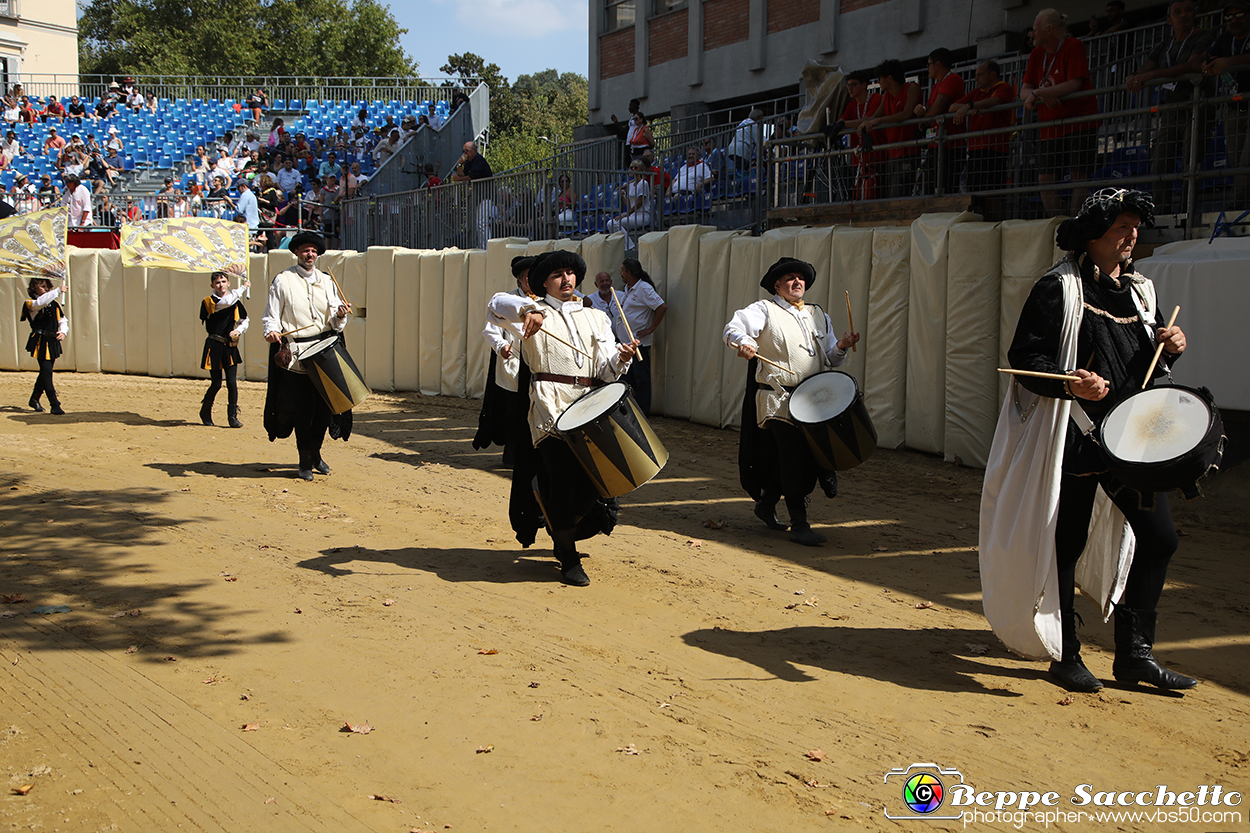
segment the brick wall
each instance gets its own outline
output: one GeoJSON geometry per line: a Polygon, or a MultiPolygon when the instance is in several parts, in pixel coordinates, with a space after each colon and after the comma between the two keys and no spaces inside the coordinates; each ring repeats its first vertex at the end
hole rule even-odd
{"type": "MultiPolygon", "coordinates": [[[[767,30],[770,34],[818,21],[820,17],[820,0],[770,0],[767,4],[767,30]]],[[[841,10],[845,13],[848,9],[848,0],[842,1],[841,10]]],[[[869,0],[869,2],[881,2],[884,0],[869,0]]],[[[859,0],[849,0],[852,5],[859,0]]]]}
{"type": "Polygon", "coordinates": [[[649,66],[655,66],[673,60],[686,57],[688,52],[688,10],[684,8],[652,19],[647,22],[649,43],[649,66]]]}
{"type": "Polygon", "coordinates": [[[886,2],[886,0],[841,0],[841,13],[845,13],[853,11],[886,2]]]}
{"type": "Polygon", "coordinates": [[[704,21],[703,44],[704,52],[723,46],[748,40],[749,34],[749,12],[750,0],[705,0],[703,10],[704,21]]]}
{"type": "Polygon", "coordinates": [[[635,32],[631,26],[600,37],[600,78],[609,78],[634,72],[635,54],[635,32]]]}

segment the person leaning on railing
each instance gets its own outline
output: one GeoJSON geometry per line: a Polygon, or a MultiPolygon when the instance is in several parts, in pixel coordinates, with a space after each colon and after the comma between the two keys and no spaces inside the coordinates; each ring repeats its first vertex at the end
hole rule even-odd
{"type": "MultiPolygon", "coordinates": [[[[1222,94],[1238,93],[1244,95],[1250,94],[1250,0],[1226,0],[1223,13],[1224,27],[1208,51],[1203,57],[1202,71],[1205,75],[1223,80],[1222,94]]],[[[1228,103],[1224,124],[1226,146],[1230,168],[1250,168],[1250,101],[1240,100],[1228,103]]],[[[1233,206],[1238,212],[1250,206],[1250,174],[1234,174],[1233,206]]]]}
{"type": "MultiPolygon", "coordinates": [[[[861,137],[875,130],[883,130],[887,143],[907,142],[915,138],[915,125],[894,126],[911,118],[920,101],[921,91],[918,83],[907,81],[902,62],[891,59],[882,62],[877,71],[882,91],[881,102],[876,111],[859,125],[861,137]]],[[[912,145],[886,149],[885,174],[881,183],[882,197],[897,198],[910,195],[914,181],[918,148],[912,145]]]]}

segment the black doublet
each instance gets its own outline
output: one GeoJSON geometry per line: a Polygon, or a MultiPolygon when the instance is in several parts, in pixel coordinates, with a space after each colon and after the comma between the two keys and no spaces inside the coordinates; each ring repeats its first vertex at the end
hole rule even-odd
{"type": "Polygon", "coordinates": [[[57,336],[63,315],[62,309],[57,301],[51,301],[32,315],[32,305],[28,302],[23,304],[19,321],[29,321],[32,331],[26,345],[26,351],[32,356],[38,359],[57,360],[62,354],[62,346],[57,336]]]}
{"type": "Polygon", "coordinates": [[[205,323],[207,335],[201,361],[201,367],[206,370],[228,367],[242,363],[241,355],[237,347],[228,342],[229,335],[241,320],[248,318],[247,311],[241,301],[221,310],[216,310],[216,299],[213,295],[203,299],[200,309],[200,320],[205,323]]]}

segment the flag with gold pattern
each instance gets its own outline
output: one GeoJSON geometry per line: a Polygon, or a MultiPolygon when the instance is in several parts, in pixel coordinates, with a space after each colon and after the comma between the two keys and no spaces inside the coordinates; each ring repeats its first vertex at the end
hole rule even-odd
{"type": "Polygon", "coordinates": [[[121,227],[120,246],[123,266],[160,268],[186,272],[205,272],[222,271],[238,277],[246,276],[248,257],[248,227],[245,223],[213,218],[186,217],[132,222],[121,227]]]}
{"type": "Polygon", "coordinates": [[[55,282],[65,279],[68,273],[67,236],[69,221],[69,209],[63,206],[9,217],[0,221],[0,277],[35,278],[47,278],[55,282]]]}

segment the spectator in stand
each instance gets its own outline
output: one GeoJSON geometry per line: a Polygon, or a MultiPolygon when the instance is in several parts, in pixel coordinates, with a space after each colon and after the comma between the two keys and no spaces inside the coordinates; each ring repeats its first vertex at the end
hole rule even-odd
{"type": "Polygon", "coordinates": [[[162,187],[155,196],[156,208],[156,217],[159,219],[170,218],[174,216],[173,205],[175,201],[175,187],[171,177],[165,177],[164,182],[162,187]]]}
{"type": "MultiPolygon", "coordinates": [[[[556,186],[552,189],[551,200],[556,216],[557,223],[568,224],[574,222],[574,206],[577,200],[572,188],[569,175],[561,173],[558,178],[556,186]]],[[[650,172],[644,162],[643,169],[647,174],[648,184],[650,194],[650,172]]]]}
{"type": "Polygon", "coordinates": [[[123,213],[126,221],[133,222],[143,219],[142,210],[141,206],[132,197],[126,196],[126,206],[123,213]]]}
{"type": "MultiPolygon", "coordinates": [[[[753,164],[756,152],[758,125],[763,118],[763,111],[757,108],[753,108],[746,119],[739,123],[731,140],[727,147],[726,152],[730,162],[730,174],[746,170],[753,164]]],[[[650,168],[650,162],[645,167],[650,168]]]]}
{"type": "MultiPolygon", "coordinates": [[[[944,152],[945,160],[940,160],[938,143],[931,143],[924,154],[921,174],[925,183],[925,193],[931,194],[936,193],[937,173],[940,161],[945,173],[941,191],[948,195],[958,193],[960,176],[963,169],[964,143],[955,137],[963,132],[962,126],[947,121],[944,127],[935,121],[931,126],[930,136],[944,129],[947,136],[944,152]]],[[[937,48],[930,53],[927,64],[928,74],[933,84],[926,104],[918,104],[913,111],[917,117],[926,118],[947,114],[952,104],[964,96],[966,91],[964,81],[958,74],[950,71],[955,58],[949,49],[937,48]]]]}
{"type": "Polygon", "coordinates": [[[458,89],[454,93],[451,102],[449,112],[453,114],[459,110],[462,105],[469,103],[469,98],[462,90],[458,89]]]}
{"type": "Polygon", "coordinates": [[[150,114],[154,115],[158,113],[159,109],[159,102],[154,93],[150,93],[146,96],[145,107],[150,114]]]}
{"type": "MultiPolygon", "coordinates": [[[[1099,112],[1096,96],[1088,96],[1066,100],[1060,100],[1075,93],[1093,89],[1084,46],[1079,39],[1067,36],[1067,17],[1052,9],[1044,9],[1036,16],[1033,29],[1036,46],[1030,55],[1021,89],[1025,110],[1036,110],[1041,122],[1087,116],[1096,117],[1099,112]]],[[[1073,185],[1071,201],[1074,213],[1084,202],[1087,190],[1084,184],[1090,177],[1095,163],[1098,120],[1094,118],[1088,121],[1041,128],[1038,182],[1044,188],[1062,179],[1066,170],[1073,185]]],[[[1042,203],[1051,216],[1065,216],[1057,190],[1041,190],[1042,203]]]]}
{"type": "Polygon", "coordinates": [[[399,128],[391,130],[386,140],[378,144],[373,153],[376,166],[380,167],[386,160],[390,158],[399,147],[401,143],[399,128]]]}
{"type": "MultiPolygon", "coordinates": [[[[363,174],[359,161],[351,163],[351,175],[356,181],[358,188],[364,185],[369,181],[369,177],[363,174]]],[[[430,185],[429,174],[432,170],[430,163],[426,163],[426,170],[427,179],[426,184],[430,185]]],[[[436,184],[441,184],[442,180],[435,175],[436,184]]]]}
{"type": "Polygon", "coordinates": [[[77,124],[81,124],[83,119],[87,117],[87,108],[76,94],[71,99],[70,105],[67,109],[67,115],[69,119],[74,119],[77,124]]]}
{"type": "Polygon", "coordinates": [[[286,141],[288,135],[282,118],[279,117],[274,119],[271,125],[270,134],[267,143],[268,147],[275,148],[286,141]]]}
{"type": "Polygon", "coordinates": [[[362,107],[350,123],[350,126],[354,131],[358,129],[363,130],[368,130],[368,109],[362,107]]]}
{"type": "Polygon", "coordinates": [[[221,147],[218,152],[218,157],[215,162],[212,171],[214,179],[219,176],[226,180],[227,182],[233,179],[235,172],[235,168],[233,160],[228,151],[225,147],[221,147]]]}
{"type": "Polygon", "coordinates": [[[637,112],[632,115],[626,138],[626,143],[631,159],[640,159],[645,151],[653,146],[655,140],[644,113],[637,112]]]}
{"type": "Polygon", "coordinates": [[[115,185],[119,174],[117,169],[113,167],[99,151],[90,155],[90,161],[88,165],[88,169],[92,178],[102,182],[106,182],[111,187],[115,185]]]}
{"type": "Polygon", "coordinates": [[[93,133],[88,133],[86,140],[86,147],[89,153],[99,152],[104,153],[104,148],[99,145],[93,133]]]}
{"type": "MultiPolygon", "coordinates": [[[[630,100],[627,107],[629,115],[625,123],[621,123],[614,113],[610,115],[611,123],[607,128],[610,133],[624,142],[626,165],[630,159],[630,149],[627,141],[629,133],[633,125],[633,116],[640,111],[640,102],[636,98],[630,100]]],[[[456,109],[453,105],[452,112],[456,109]]]]}
{"type": "MultiPolygon", "coordinates": [[[[1139,70],[1125,80],[1129,93],[1139,93],[1147,83],[1160,79],[1175,79],[1179,76],[1201,72],[1203,61],[1214,43],[1216,32],[1211,29],[1195,30],[1195,0],[1173,0],[1168,9],[1167,19],[1171,29],[1170,38],[1161,41],[1148,53],[1139,70]]],[[[1156,178],[1172,174],[1177,157],[1181,155],[1191,115],[1190,109],[1160,110],[1157,132],[1151,147],[1151,174],[1156,178]]],[[[1161,182],[1157,182],[1153,193],[1156,217],[1175,213],[1173,180],[1161,182]]],[[[1182,103],[1190,101],[1194,92],[1194,84],[1186,80],[1172,80],[1162,86],[1163,103],[1182,103]]],[[[1200,108],[1195,136],[1205,138],[1205,108],[1200,108]]],[[[1199,91],[1200,95],[1207,96],[1214,92],[1214,80],[1203,79],[1199,91]]]]}
{"type": "Polygon", "coordinates": [[[421,114],[418,119],[418,129],[422,126],[430,127],[430,123],[427,115],[421,114]]]}
{"type": "Polygon", "coordinates": [[[479,152],[475,142],[470,141],[464,144],[462,155],[456,163],[455,170],[450,177],[453,182],[460,182],[493,177],[493,172],[488,162],[479,152]]]}
{"type": "Polygon", "coordinates": [[[435,103],[430,103],[427,108],[427,117],[429,125],[436,131],[441,130],[444,120],[438,115],[435,103]]]}
{"type": "MultiPolygon", "coordinates": [[[[990,113],[986,110],[1013,104],[1016,99],[1015,93],[1010,86],[1001,80],[999,65],[994,60],[980,62],[976,69],[976,87],[951,105],[950,111],[956,124],[966,123],[969,132],[1006,128],[1013,124],[1015,111],[1009,108],[990,113]]],[[[999,133],[986,136],[968,136],[967,141],[967,185],[970,192],[1001,189],[1006,187],[1006,176],[1010,139],[1010,133],[999,133]]],[[[990,197],[991,215],[997,218],[1001,216],[1001,197],[990,197]]]]}
{"type": "Polygon", "coordinates": [[[299,172],[294,168],[294,159],[289,157],[284,160],[282,169],[275,175],[275,182],[284,194],[290,194],[301,182],[302,178],[299,172]]]}
{"type": "Polygon", "coordinates": [[[4,99],[3,109],[0,113],[0,117],[10,126],[15,126],[19,123],[21,114],[21,109],[17,99],[7,96],[4,99]]]}
{"type": "Polygon", "coordinates": [[[57,127],[48,127],[48,135],[44,143],[44,154],[58,157],[66,145],[66,141],[57,134],[57,127]]]}
{"type": "Polygon", "coordinates": [[[700,159],[697,148],[693,146],[687,149],[686,158],[686,165],[679,168],[671,186],[671,195],[681,194],[692,195],[709,190],[714,179],[714,175],[706,163],[700,159]]]}
{"type": "MultiPolygon", "coordinates": [[[[407,141],[411,136],[416,134],[418,127],[418,123],[416,117],[409,113],[402,121],[400,127],[400,139],[401,143],[407,141]]],[[[427,118],[426,123],[429,123],[427,118]]]]}
{"type": "Polygon", "coordinates": [[[1092,36],[1109,34],[1127,29],[1130,24],[1125,12],[1125,3],[1121,0],[1109,0],[1105,6],[1106,16],[1102,21],[1095,16],[1090,18],[1088,35],[1092,36]]]}
{"type": "Polygon", "coordinates": [[[11,161],[4,152],[2,147],[0,147],[0,171],[8,169],[11,161]]]}
{"type": "Polygon", "coordinates": [[[115,100],[109,96],[103,96],[98,103],[94,112],[93,118],[97,120],[109,119],[114,115],[116,108],[115,100]]]}
{"type": "Polygon", "coordinates": [[[246,108],[250,110],[252,115],[252,124],[258,125],[265,109],[269,108],[269,101],[266,93],[263,88],[257,88],[248,98],[246,102],[246,108]]]}
{"type": "Polygon", "coordinates": [[[245,134],[245,138],[242,144],[246,147],[249,152],[259,152],[262,147],[256,133],[253,129],[248,129],[245,134]]]}
{"type": "Polygon", "coordinates": [[[871,147],[884,139],[878,134],[874,134],[865,142],[858,129],[867,119],[881,107],[882,98],[880,93],[868,93],[872,77],[868,71],[860,70],[846,75],[846,85],[849,99],[840,118],[845,127],[852,132],[847,135],[847,146],[853,150],[868,146],[850,156],[856,171],[856,177],[852,199],[857,200],[875,199],[877,195],[877,166],[882,156],[871,147]]]}
{"type": "Polygon", "coordinates": [[[68,114],[66,108],[57,97],[49,95],[47,99],[47,103],[40,115],[42,120],[46,122],[51,121],[61,124],[68,114]]]}
{"type": "MultiPolygon", "coordinates": [[[[631,181],[621,188],[624,210],[608,221],[607,226],[609,232],[625,231],[627,240],[631,231],[640,231],[651,224],[651,193],[642,159],[636,159],[630,163],[629,169],[631,181]]],[[[627,242],[626,248],[631,248],[627,242]]]]}
{"type": "Polygon", "coordinates": [[[22,154],[22,147],[16,136],[15,130],[6,131],[3,143],[0,143],[0,147],[12,161],[22,154]]]}
{"type": "Polygon", "coordinates": [[[95,203],[94,216],[93,220],[95,225],[103,227],[113,227],[117,226],[116,212],[106,187],[105,180],[95,180],[93,195],[93,199],[95,203]]]}
{"type": "Polygon", "coordinates": [[[208,190],[204,200],[206,209],[210,210],[214,217],[223,218],[234,213],[236,207],[234,202],[228,195],[226,180],[222,175],[214,175],[213,182],[213,187],[208,190]]]}
{"type": "Polygon", "coordinates": [[[324,181],[327,177],[332,175],[336,177],[342,175],[342,170],[337,161],[337,154],[331,150],[326,157],[326,161],[322,162],[318,170],[318,174],[324,181]]]}
{"type": "Polygon", "coordinates": [[[187,212],[187,216],[201,216],[204,206],[204,192],[203,188],[198,181],[192,180],[188,185],[186,198],[187,212]]]}
{"type": "Polygon", "coordinates": [[[381,131],[383,135],[388,136],[394,131],[399,130],[399,125],[395,123],[394,116],[387,114],[385,123],[381,127],[381,131]]]}
{"type": "Polygon", "coordinates": [[[131,112],[136,113],[140,112],[143,108],[144,102],[144,98],[141,92],[136,89],[132,89],[126,94],[125,101],[125,105],[131,112]]]}
{"type": "MultiPolygon", "coordinates": [[[[1250,92],[1250,0],[1226,0],[1223,11],[1224,28],[1204,57],[1202,72],[1208,77],[1221,79],[1223,83],[1222,95],[1237,92],[1243,95],[1250,92]]],[[[1250,102],[1243,100],[1228,103],[1224,127],[1229,167],[1250,168],[1250,102]]],[[[1250,206],[1250,175],[1240,174],[1234,176],[1233,207],[1239,212],[1250,206]]]]}
{"type": "Polygon", "coordinates": [[[90,227],[92,223],[92,202],[90,190],[82,184],[80,176],[75,173],[67,173],[63,178],[66,185],[63,201],[69,209],[70,216],[69,223],[70,227],[90,227]]]}
{"type": "Polygon", "coordinates": [[[438,175],[432,163],[425,163],[423,167],[423,174],[425,180],[420,187],[430,188],[438,186],[443,184],[443,180],[438,175]]]}
{"type": "MultiPolygon", "coordinates": [[[[913,125],[896,126],[912,117],[920,102],[921,90],[917,83],[907,81],[902,63],[897,60],[891,59],[882,63],[877,70],[882,91],[882,99],[877,111],[859,126],[861,135],[881,128],[887,143],[905,142],[915,139],[916,131],[913,125]]],[[[879,179],[879,185],[885,198],[898,198],[911,195],[919,150],[915,145],[886,149],[885,176],[879,179]]]]}
{"type": "Polygon", "coordinates": [[[36,110],[37,100],[33,104],[28,97],[23,97],[20,104],[19,117],[20,123],[27,125],[34,125],[38,120],[38,115],[36,110]]]}
{"type": "Polygon", "coordinates": [[[259,206],[257,197],[246,178],[240,178],[237,183],[237,188],[239,196],[236,205],[236,212],[243,215],[246,219],[249,228],[252,233],[256,233],[260,225],[259,206]]]}
{"type": "Polygon", "coordinates": [[[671,190],[672,177],[668,172],[656,164],[653,150],[649,149],[642,155],[645,170],[649,170],[648,181],[653,194],[668,194],[671,190]]]}
{"type": "Polygon", "coordinates": [[[34,184],[30,182],[28,176],[24,173],[18,172],[15,177],[14,182],[9,191],[15,202],[27,197],[34,197],[38,196],[39,190],[34,184]]]}
{"type": "Polygon", "coordinates": [[[338,191],[336,196],[338,200],[351,199],[357,196],[359,185],[359,181],[356,175],[349,167],[339,179],[338,191]]]}
{"type": "Polygon", "coordinates": [[[340,214],[339,203],[339,194],[340,184],[336,176],[331,175],[326,178],[318,200],[321,205],[320,218],[323,235],[337,245],[339,233],[340,214]]]}
{"type": "Polygon", "coordinates": [[[111,149],[116,150],[119,154],[124,151],[124,142],[118,133],[116,126],[110,126],[108,129],[108,137],[104,146],[107,149],[111,149]]]}

